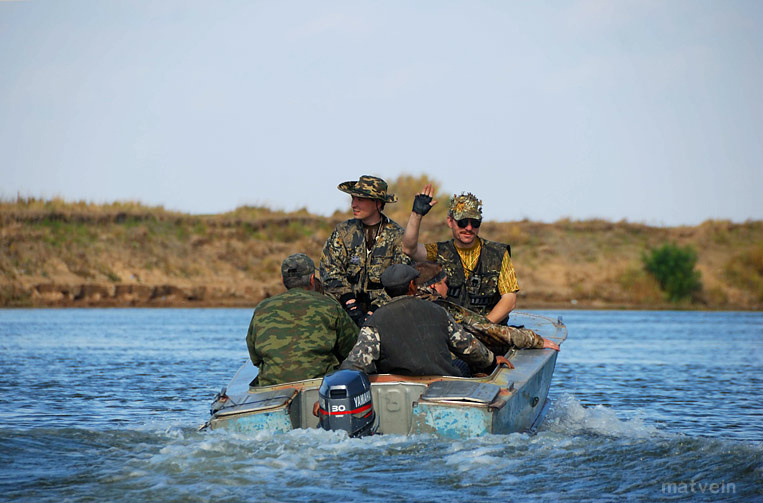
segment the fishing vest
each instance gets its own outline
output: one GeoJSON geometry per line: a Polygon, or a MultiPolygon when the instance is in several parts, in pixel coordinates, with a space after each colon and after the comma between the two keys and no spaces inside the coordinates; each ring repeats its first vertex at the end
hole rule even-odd
{"type": "Polygon", "coordinates": [[[461,376],[461,374],[453,365],[448,343],[448,327],[449,321],[446,311],[433,303],[410,296],[396,298],[376,311],[365,324],[377,329],[380,336],[380,356],[376,363],[377,372],[414,376],[435,375],[461,376]]]}
{"type": "Polygon", "coordinates": [[[490,241],[482,239],[482,247],[475,269],[467,280],[461,259],[452,240],[437,243],[437,262],[441,264],[448,278],[448,285],[447,300],[485,315],[491,311],[501,298],[498,288],[498,284],[503,257],[506,251],[510,254],[510,246],[505,244],[490,241]]]}

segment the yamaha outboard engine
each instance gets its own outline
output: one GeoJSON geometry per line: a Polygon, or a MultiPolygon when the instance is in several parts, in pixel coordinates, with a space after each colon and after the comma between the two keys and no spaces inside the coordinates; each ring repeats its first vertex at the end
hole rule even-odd
{"type": "Polygon", "coordinates": [[[319,426],[326,430],[345,430],[351,438],[374,434],[378,426],[376,415],[373,406],[370,381],[365,373],[354,370],[340,370],[324,377],[319,390],[319,426]]]}

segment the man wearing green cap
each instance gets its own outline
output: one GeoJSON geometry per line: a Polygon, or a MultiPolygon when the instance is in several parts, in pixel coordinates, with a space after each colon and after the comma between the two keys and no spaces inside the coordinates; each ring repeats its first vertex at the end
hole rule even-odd
{"type": "Polygon", "coordinates": [[[282,279],[287,291],[264,300],[256,307],[246,337],[249,354],[253,364],[260,369],[253,385],[262,386],[320,377],[336,369],[345,358],[357,340],[358,328],[342,307],[332,298],[316,291],[315,264],[306,254],[298,253],[285,258],[281,267],[282,279]]]}
{"type": "Polygon", "coordinates": [[[480,313],[493,323],[505,324],[509,314],[515,307],[519,288],[510,255],[510,246],[480,238],[479,231],[482,220],[482,202],[470,193],[454,194],[450,201],[447,222],[452,234],[451,240],[423,245],[417,241],[422,217],[438,202],[431,199],[435,191],[429,183],[414,199],[413,209],[406,228],[402,242],[404,252],[418,262],[431,261],[440,263],[448,279],[447,300],[480,313]]]}
{"type": "Polygon", "coordinates": [[[385,204],[397,202],[397,196],[388,193],[387,183],[380,178],[364,175],[359,180],[344,182],[337,189],[352,196],[351,206],[354,218],[341,223],[334,230],[324,247],[320,262],[320,275],[325,291],[338,299],[358,325],[362,324],[368,314],[387,301],[380,279],[382,272],[392,263],[410,263],[410,259],[402,252],[401,241],[404,229],[382,213],[385,204]]]}

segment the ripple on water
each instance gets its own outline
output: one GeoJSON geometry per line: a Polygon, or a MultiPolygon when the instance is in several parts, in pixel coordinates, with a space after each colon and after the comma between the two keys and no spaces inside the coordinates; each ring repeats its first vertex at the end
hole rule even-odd
{"type": "Polygon", "coordinates": [[[516,434],[453,441],[430,435],[398,436],[394,435],[352,439],[342,432],[298,430],[283,434],[266,432],[239,434],[222,431],[202,432],[178,425],[107,431],[44,428],[19,431],[0,430],[0,443],[5,460],[14,451],[14,472],[29,474],[24,478],[14,477],[13,488],[3,480],[4,496],[10,501],[87,500],[86,495],[99,494],[99,499],[111,501],[207,501],[211,500],[318,501],[357,499],[360,495],[364,501],[441,501],[486,498],[514,499],[508,488],[523,487],[522,501],[542,501],[552,496],[557,501],[591,500],[592,495],[627,495],[649,502],[662,499],[661,484],[697,480],[737,481],[735,497],[749,497],[760,493],[762,446],[715,439],[669,434],[638,419],[619,419],[614,412],[603,407],[584,407],[571,395],[556,401],[545,424],[536,435],[516,434]]]}
{"type": "Polygon", "coordinates": [[[761,314],[586,312],[564,314],[571,333],[560,354],[552,386],[553,403],[549,415],[536,434],[514,434],[453,441],[429,435],[384,436],[352,440],[342,433],[300,429],[286,434],[233,434],[221,431],[197,432],[194,427],[205,420],[210,399],[246,356],[243,338],[252,310],[39,310],[3,312],[0,318],[0,367],[0,400],[4,421],[0,431],[0,493],[4,501],[164,501],[434,501],[674,501],[763,501],[763,462],[761,443],[761,343],[761,314]],[[662,488],[695,482],[735,484],[733,493],[667,494],[662,488]],[[731,327],[719,340],[717,326],[731,327]]]}

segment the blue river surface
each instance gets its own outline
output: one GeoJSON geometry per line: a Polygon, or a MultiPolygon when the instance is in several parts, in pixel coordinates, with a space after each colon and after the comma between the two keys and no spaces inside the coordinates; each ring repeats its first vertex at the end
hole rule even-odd
{"type": "Polygon", "coordinates": [[[247,358],[245,336],[252,309],[4,309],[0,313],[0,501],[61,502],[99,501],[196,502],[260,501],[265,502],[361,501],[365,502],[580,501],[763,501],[763,312],[581,311],[540,312],[554,317],[562,315],[570,333],[558,357],[550,395],[553,405],[536,434],[492,435],[457,442],[432,435],[381,435],[352,440],[342,432],[299,430],[284,434],[234,434],[223,431],[196,431],[208,417],[210,401],[247,358]]]}

